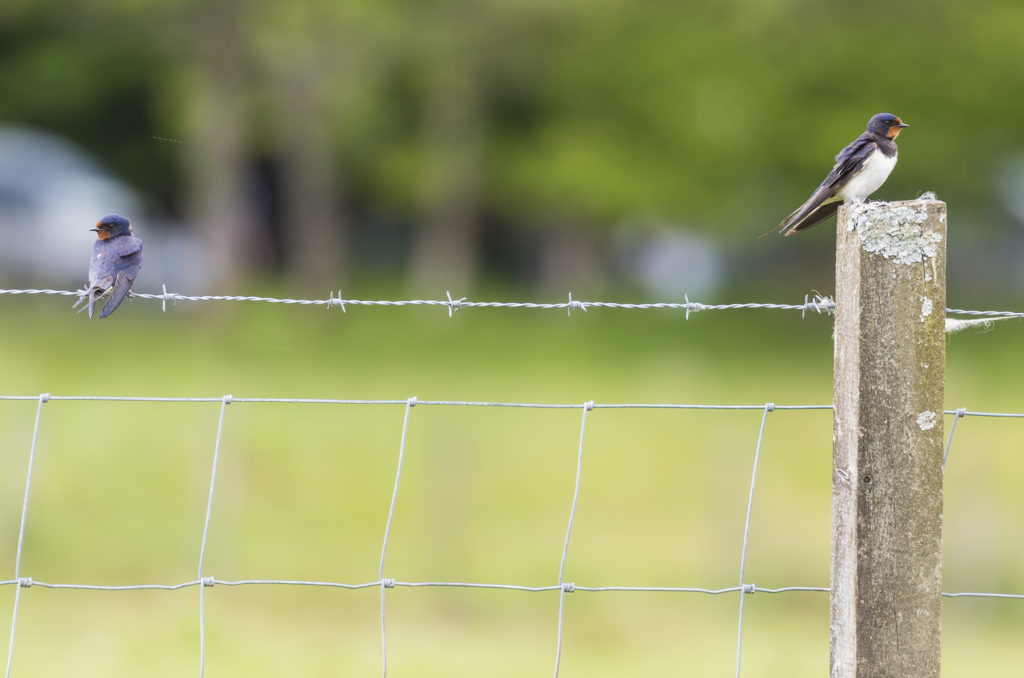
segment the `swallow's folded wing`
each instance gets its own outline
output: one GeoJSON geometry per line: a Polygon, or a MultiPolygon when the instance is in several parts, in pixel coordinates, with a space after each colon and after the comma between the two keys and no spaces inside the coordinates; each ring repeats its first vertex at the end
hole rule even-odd
{"type": "Polygon", "coordinates": [[[776,230],[789,235],[806,229],[826,219],[836,212],[838,208],[836,194],[848,180],[862,170],[868,158],[875,151],[875,141],[866,132],[842,150],[835,158],[836,162],[831,171],[806,202],[782,221],[776,230]]]}
{"type": "Polygon", "coordinates": [[[99,315],[101,319],[110,315],[120,304],[128,294],[135,279],[141,269],[142,259],[141,241],[138,241],[138,248],[127,255],[122,257],[120,262],[118,262],[110,297],[99,315]]]}

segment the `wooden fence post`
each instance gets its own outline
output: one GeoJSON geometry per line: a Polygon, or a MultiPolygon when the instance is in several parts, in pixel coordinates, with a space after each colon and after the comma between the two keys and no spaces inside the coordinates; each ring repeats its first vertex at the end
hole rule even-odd
{"type": "Polygon", "coordinates": [[[831,597],[831,678],[938,677],[940,672],[941,607],[943,413],[945,369],[945,283],[946,205],[931,198],[891,203],[876,202],[841,206],[837,225],[831,597]]]}

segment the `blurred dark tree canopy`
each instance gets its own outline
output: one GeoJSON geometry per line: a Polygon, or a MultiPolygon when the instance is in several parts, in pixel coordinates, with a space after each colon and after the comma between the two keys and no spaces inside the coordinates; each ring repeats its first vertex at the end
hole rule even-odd
{"type": "Polygon", "coordinates": [[[229,281],[276,267],[296,281],[329,283],[373,262],[375,248],[389,250],[414,284],[445,284],[461,289],[490,265],[482,257],[511,252],[524,242],[564,249],[584,238],[599,239],[630,217],[652,217],[727,243],[747,241],[778,222],[822,179],[837,151],[878,111],[896,112],[913,126],[902,138],[901,164],[877,197],[908,198],[933,189],[973,238],[1020,228],[996,189],[1024,151],[1024,5],[1013,1],[824,3],[807,0],[666,2],[626,0],[376,0],[369,2],[237,0],[106,0],[68,4],[49,0],[7,0],[0,9],[0,121],[42,127],[68,137],[88,148],[165,210],[193,225],[215,251],[229,281]]]}

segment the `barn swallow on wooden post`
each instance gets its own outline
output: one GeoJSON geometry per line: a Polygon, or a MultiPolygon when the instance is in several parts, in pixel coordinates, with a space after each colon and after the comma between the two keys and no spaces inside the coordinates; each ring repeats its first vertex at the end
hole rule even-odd
{"type": "Polygon", "coordinates": [[[805,203],[787,217],[774,230],[789,236],[812,227],[836,213],[840,204],[844,202],[862,202],[882,185],[896,164],[898,152],[895,140],[903,128],[908,127],[899,117],[888,113],[879,113],[870,118],[866,131],[841,151],[835,158],[836,163],[829,174],[805,203]]]}
{"type": "Polygon", "coordinates": [[[89,270],[89,286],[75,304],[73,309],[87,299],[88,305],[78,312],[88,307],[89,318],[93,317],[95,302],[109,290],[111,295],[98,315],[102,319],[110,315],[126,297],[142,266],[142,241],[133,234],[129,220],[117,214],[111,214],[100,219],[92,230],[97,233],[98,238],[94,244],[92,257],[89,270]]]}

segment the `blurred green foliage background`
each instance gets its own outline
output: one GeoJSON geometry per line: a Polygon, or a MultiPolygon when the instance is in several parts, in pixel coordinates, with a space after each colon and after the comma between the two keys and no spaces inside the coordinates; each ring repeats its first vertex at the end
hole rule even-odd
{"type": "MultiPolygon", "coordinates": [[[[1024,175],[1024,6],[1013,2],[671,2],[496,0],[329,2],[109,0],[75,3],[6,0],[0,8],[0,124],[44,130],[76,142],[142,195],[152,220],[134,219],[148,249],[138,291],[159,291],[162,229],[195,238],[207,257],[169,259],[207,293],[285,293],[321,298],[339,287],[346,297],[520,299],[680,300],[704,257],[721,262],[701,282],[700,300],[799,302],[808,291],[831,292],[833,238],[828,223],[798,238],[756,240],[807,195],[873,112],[890,111],[908,120],[899,166],[876,197],[901,200],[931,189],[949,204],[950,306],[1021,309],[1024,175]],[[618,260],[624,243],[661,243],[665,233],[681,238],[676,286],[651,286],[618,260]]],[[[163,315],[152,301],[135,300],[101,323],[73,315],[62,297],[0,297],[0,394],[401,398],[550,402],[827,403],[831,401],[832,322],[791,312],[576,312],[400,309],[177,304],[163,315]]],[[[195,578],[219,405],[55,402],[44,405],[21,574],[56,583],[175,583],[195,578]]],[[[402,408],[237,404],[228,407],[205,573],[221,577],[374,581],[399,444],[402,408]]],[[[582,488],[565,577],[582,585],[735,586],[744,512],[760,412],[594,411],[588,423],[582,488]]],[[[385,575],[402,580],[458,580],[543,585],[556,582],[575,469],[580,412],[417,408],[411,414],[407,460],[385,575]]],[[[182,675],[198,664],[198,591],[113,592],[23,589],[14,654],[15,675],[182,675]]],[[[378,591],[216,586],[207,592],[207,675],[374,675],[380,671],[378,591]]],[[[387,592],[390,675],[544,675],[553,664],[558,594],[399,588],[387,592]]],[[[567,599],[562,676],[729,674],[735,662],[736,596],[577,592],[567,599]]],[[[777,411],[769,417],[754,508],[747,579],[762,587],[828,584],[831,415],[777,411]]],[[[1021,421],[968,418],[959,423],[946,480],[945,589],[1021,593],[1021,421]]],[[[743,676],[820,676],[828,663],[828,595],[801,593],[747,598],[743,676]]],[[[949,338],[947,407],[1022,412],[1021,323],[1013,320],[949,338]]],[[[945,600],[944,673],[1011,677],[1019,672],[1024,611],[1018,601],[945,600]]],[[[0,581],[11,577],[36,403],[0,401],[0,581]]],[[[32,274],[85,280],[85,250],[80,265],[32,274]]],[[[9,287],[26,287],[24,274],[5,262],[0,278],[9,287]]],[[[14,586],[0,587],[0,619],[11,618],[14,586]]],[[[82,212],[81,230],[102,215],[82,212]]],[[[23,241],[4,236],[5,255],[23,241]]]]}
{"type": "Polygon", "coordinates": [[[899,166],[877,198],[912,198],[929,189],[948,202],[955,220],[952,289],[1001,289],[1009,276],[1018,284],[1024,185],[1024,99],[1012,94],[1024,90],[1023,8],[1011,1],[819,3],[800,0],[704,2],[489,0],[322,2],[107,0],[63,5],[13,0],[0,9],[0,120],[37,125],[75,140],[202,238],[211,250],[217,282],[241,288],[251,274],[278,273],[299,284],[336,285],[369,270],[405,281],[419,293],[425,285],[469,292],[480,279],[512,280],[554,289],[607,279],[608,234],[624,226],[636,237],[653,223],[705,238],[735,257],[724,279],[746,287],[795,284],[776,270],[808,267],[827,276],[830,239],[823,233],[789,242],[755,240],[809,194],[831,166],[832,158],[879,111],[892,111],[910,122],[899,166]],[[976,265],[991,258],[1005,264],[1010,273],[976,265]]]}

